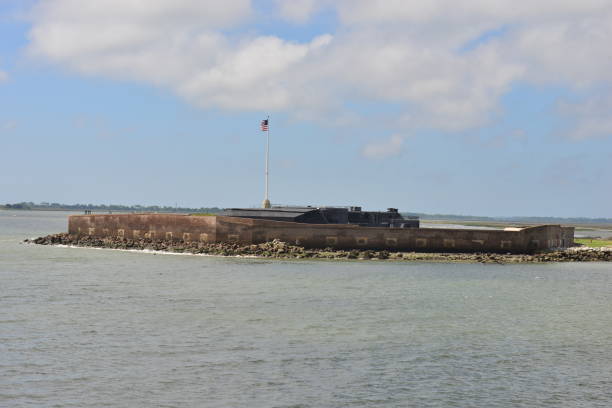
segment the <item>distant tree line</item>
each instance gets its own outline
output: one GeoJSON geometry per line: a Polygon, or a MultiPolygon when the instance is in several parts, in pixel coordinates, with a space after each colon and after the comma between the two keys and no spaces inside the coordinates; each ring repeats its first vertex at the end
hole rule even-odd
{"type": "Polygon", "coordinates": [[[125,205],[111,204],[107,205],[103,204],[68,204],[41,202],[42,203],[24,202],[8,204],[0,207],[6,209],[29,210],[57,210],[80,211],[84,210],[105,212],[112,211],[150,212],[182,212],[217,213],[222,210],[217,207],[206,207],[196,208],[182,207],[160,206],[125,205]]]}
{"type": "MultiPolygon", "coordinates": [[[[196,213],[208,213],[212,214],[219,213],[221,209],[217,207],[206,207],[196,208],[164,206],[123,205],[113,204],[68,204],[41,202],[42,203],[24,202],[10,204],[0,205],[0,209],[29,210],[46,210],[89,211],[103,212],[116,211],[143,212],[173,212],[196,213]]],[[[417,216],[423,220],[475,221],[508,222],[543,224],[557,223],[574,224],[597,224],[612,223],[612,218],[597,218],[575,217],[571,218],[553,217],[493,217],[464,215],[442,214],[410,213],[402,213],[405,215],[417,216]]]]}
{"type": "Polygon", "coordinates": [[[409,213],[403,213],[404,215],[417,216],[421,219],[426,220],[442,220],[465,221],[479,221],[502,222],[514,222],[540,224],[560,223],[573,224],[585,224],[612,223],[612,218],[600,218],[572,217],[568,218],[560,217],[518,216],[508,217],[495,217],[479,216],[463,215],[441,214],[409,213]]]}

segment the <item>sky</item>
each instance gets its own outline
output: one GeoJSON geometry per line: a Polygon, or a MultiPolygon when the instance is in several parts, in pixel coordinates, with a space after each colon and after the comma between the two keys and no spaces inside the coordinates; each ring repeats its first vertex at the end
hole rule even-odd
{"type": "Polygon", "coordinates": [[[238,207],[260,205],[264,194],[265,133],[259,129],[260,120],[270,117],[270,199],[274,205],[358,205],[371,210],[397,206],[401,211],[496,216],[612,217],[612,0],[540,0],[532,2],[481,0],[411,2],[398,0],[145,0],[0,0],[0,203],[40,202],[238,207]]]}

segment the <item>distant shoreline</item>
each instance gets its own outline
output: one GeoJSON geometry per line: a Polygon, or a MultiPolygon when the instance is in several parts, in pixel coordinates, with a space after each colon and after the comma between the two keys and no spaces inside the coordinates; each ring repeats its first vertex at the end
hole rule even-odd
{"type": "MultiPolygon", "coordinates": [[[[596,217],[564,217],[542,216],[487,216],[444,214],[435,214],[405,211],[399,211],[403,215],[420,217],[421,221],[433,224],[442,223],[470,226],[489,226],[497,228],[509,226],[522,226],[548,224],[558,224],[586,228],[601,228],[612,229],[612,218],[596,217]]],[[[27,202],[0,205],[0,209],[10,210],[55,211],[65,211],[76,212],[91,211],[95,213],[122,212],[181,213],[218,213],[223,210],[219,207],[204,207],[196,208],[173,206],[143,205],[101,204],[85,204],[81,203],[73,204],[39,202],[41,203],[27,202]]]]}
{"type": "Polygon", "coordinates": [[[36,208],[20,209],[0,207],[0,210],[11,211],[21,211],[25,212],[30,211],[60,212],[68,212],[83,213],[86,211],[91,211],[92,214],[99,214],[118,213],[116,214],[129,213],[141,212],[148,213],[182,213],[180,214],[191,213],[195,211],[181,211],[180,209],[175,211],[165,211],[133,210],[102,210],[96,209],[92,210],[86,209],[56,208],[36,208]]]}
{"type": "MultiPolygon", "coordinates": [[[[420,221],[430,224],[450,224],[468,226],[479,227],[502,228],[514,226],[533,226],[538,225],[541,223],[531,222],[509,221],[466,221],[451,219],[440,219],[436,220],[432,219],[426,219],[420,221]]],[[[558,221],[557,224],[559,223],[565,226],[570,226],[586,230],[612,229],[612,222],[608,223],[580,223],[564,222],[558,221]]]]}
{"type": "MultiPolygon", "coordinates": [[[[547,222],[537,222],[527,217],[522,222],[520,216],[515,220],[489,219],[485,220],[471,219],[463,219],[462,216],[451,216],[447,219],[443,218],[429,218],[431,215],[423,214],[419,214],[422,224],[444,224],[457,225],[471,227],[485,227],[499,229],[518,226],[521,227],[543,224],[541,223],[556,224],[573,227],[586,231],[608,230],[612,231],[612,219],[608,222],[599,222],[595,219],[591,222],[573,222],[574,219],[554,218],[547,222]]],[[[175,209],[163,208],[156,210],[146,208],[148,207],[136,208],[117,209],[89,208],[51,208],[45,207],[23,208],[8,208],[4,206],[0,206],[0,210],[15,211],[46,211],[83,213],[90,210],[92,214],[125,213],[156,213],[181,214],[200,213],[215,214],[221,211],[218,207],[199,209],[177,208],[175,209]]]]}
{"type": "Polygon", "coordinates": [[[71,204],[22,202],[12,204],[8,203],[0,206],[0,210],[31,211],[60,211],[79,212],[90,211],[96,213],[108,213],[109,211],[115,213],[146,212],[169,213],[194,213],[198,212],[215,213],[222,211],[217,207],[204,207],[196,208],[184,207],[158,206],[154,205],[146,206],[138,205],[104,204],[100,205],[88,204],[71,204]]]}

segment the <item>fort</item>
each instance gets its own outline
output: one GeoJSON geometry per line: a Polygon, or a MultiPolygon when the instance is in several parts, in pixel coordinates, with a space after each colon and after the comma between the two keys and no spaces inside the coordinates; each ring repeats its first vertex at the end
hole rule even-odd
{"type": "Polygon", "coordinates": [[[530,253],[570,247],[574,244],[574,228],[557,225],[546,225],[500,230],[433,228],[420,228],[419,220],[414,217],[402,217],[395,208],[384,212],[366,212],[357,207],[273,207],[264,209],[227,209],[220,215],[194,215],[149,213],[137,214],[99,214],[73,215],[69,217],[68,233],[75,236],[88,236],[98,238],[115,237],[129,239],[145,238],[168,241],[199,242],[204,244],[232,242],[244,245],[259,244],[276,240],[307,248],[360,249],[379,249],[403,251],[440,252],[530,253]]]}
{"type": "Polygon", "coordinates": [[[421,228],[418,217],[405,217],[395,208],[388,208],[386,212],[378,211],[362,211],[361,207],[271,206],[269,198],[269,117],[261,122],[261,130],[266,132],[265,181],[265,191],[262,208],[230,208],[217,215],[191,215],[150,213],[134,214],[96,214],[74,215],[69,217],[68,233],[77,239],[83,237],[142,241],[184,242],[192,246],[196,243],[201,246],[215,244],[258,245],[274,241],[279,241],[304,248],[328,248],[340,250],[381,250],[390,251],[508,253],[525,254],[574,246],[574,228],[557,225],[545,225],[498,230],[434,228],[421,228]]]}

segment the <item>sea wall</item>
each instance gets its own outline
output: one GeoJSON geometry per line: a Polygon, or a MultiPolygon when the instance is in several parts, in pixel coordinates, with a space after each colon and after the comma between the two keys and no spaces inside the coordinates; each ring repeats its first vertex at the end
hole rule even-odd
{"type": "Polygon", "coordinates": [[[213,243],[218,242],[234,242],[242,244],[258,244],[276,239],[307,248],[370,249],[408,250],[429,252],[501,252],[524,253],[572,246],[574,242],[574,228],[555,225],[544,225],[513,231],[468,229],[392,228],[362,227],[351,225],[320,225],[219,216],[196,216],[173,214],[96,214],[70,216],[68,232],[73,235],[99,237],[119,237],[129,239],[147,238],[174,241],[213,243]]]}

